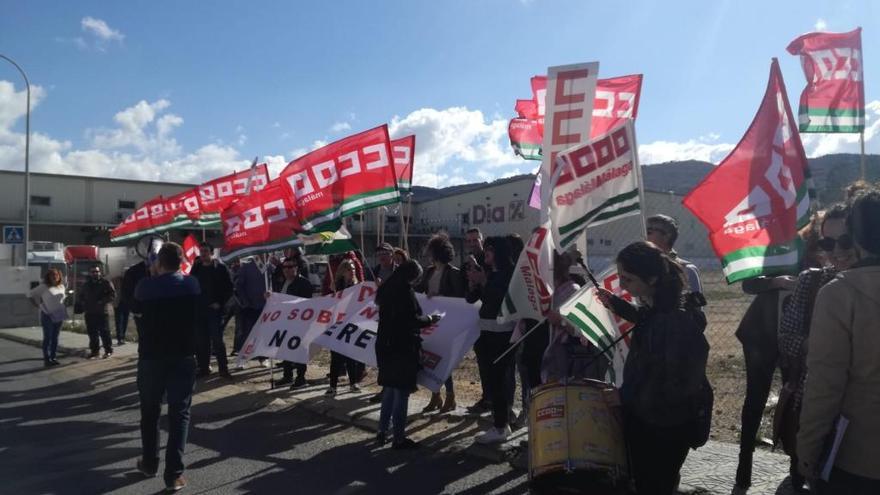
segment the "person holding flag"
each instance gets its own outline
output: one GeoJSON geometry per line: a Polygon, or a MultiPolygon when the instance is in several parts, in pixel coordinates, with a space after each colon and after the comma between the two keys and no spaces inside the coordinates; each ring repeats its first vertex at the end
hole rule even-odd
{"type": "MultiPolygon", "coordinates": [[[[547,315],[547,319],[552,325],[550,336],[541,364],[541,377],[543,382],[564,380],[570,378],[593,379],[604,380],[607,361],[596,355],[597,350],[582,333],[556,310],[550,310],[547,315]]],[[[562,254],[554,253],[553,270],[555,289],[553,295],[553,307],[557,308],[572,297],[581,288],[569,277],[569,271],[574,261],[574,253],[567,252],[562,254]]]]}
{"type": "Polygon", "coordinates": [[[511,407],[513,399],[513,392],[507,384],[513,372],[515,354],[507,353],[496,363],[492,362],[507,350],[515,326],[514,322],[498,323],[496,318],[499,314],[513,273],[514,263],[510,242],[505,237],[491,237],[486,240],[484,255],[488,273],[471,268],[468,274],[470,290],[466,297],[468,303],[482,302],[479,312],[480,336],[474,347],[482,349],[477,355],[483,357],[489,381],[485,388],[491,393],[493,419],[494,425],[475,439],[477,443],[487,444],[504,442],[511,433],[509,423],[516,418],[511,417],[511,407]]]}
{"type": "MultiPolygon", "coordinates": [[[[281,262],[280,266],[283,277],[281,281],[276,280],[273,285],[273,291],[302,298],[311,298],[313,294],[313,288],[308,279],[301,273],[299,259],[292,257],[287,257],[281,262]]],[[[279,386],[290,384],[290,390],[296,390],[307,386],[306,377],[307,365],[302,363],[292,363],[285,360],[282,365],[283,373],[282,379],[274,385],[279,386]],[[297,374],[296,379],[293,378],[293,371],[295,367],[297,374]]],[[[269,299],[271,293],[267,292],[265,297],[269,299]]]]}
{"type": "Polygon", "coordinates": [[[632,474],[638,494],[673,494],[680,478],[680,470],[690,449],[703,445],[707,441],[711,417],[711,389],[706,374],[709,345],[705,337],[706,317],[699,308],[706,302],[701,295],[685,292],[686,282],[682,267],[651,242],[638,241],[621,250],[616,259],[621,286],[641,302],[641,306],[634,306],[605,289],[598,289],[597,298],[616,314],[634,323],[629,353],[624,369],[624,381],[620,393],[624,414],[625,435],[630,452],[632,474]]]}

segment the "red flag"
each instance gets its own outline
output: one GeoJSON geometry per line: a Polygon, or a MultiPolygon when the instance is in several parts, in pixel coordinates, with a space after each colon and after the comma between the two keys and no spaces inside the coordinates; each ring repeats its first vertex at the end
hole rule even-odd
{"type": "Polygon", "coordinates": [[[141,236],[154,231],[151,213],[155,214],[164,211],[164,200],[160,195],[146,202],[138,208],[119,225],[111,230],[110,237],[112,242],[119,242],[141,236]]]}
{"type": "Polygon", "coordinates": [[[538,118],[538,108],[536,100],[527,99],[529,100],[517,99],[515,106],[515,110],[519,118],[530,119],[534,120],[538,118]]]}
{"type": "Polygon", "coordinates": [[[224,233],[224,259],[275,249],[299,243],[296,239],[297,234],[303,231],[283,179],[279,178],[271,182],[261,190],[240,198],[222,211],[221,216],[224,233]]]}
{"type": "Polygon", "coordinates": [[[846,133],[856,133],[865,131],[865,107],[861,41],[861,27],[846,33],[830,33],[818,32],[805,34],[792,41],[787,48],[788,52],[794,55],[800,55],[802,65],[807,81],[807,85],[800,97],[799,120],[800,132],[846,133]]]}
{"type": "Polygon", "coordinates": [[[637,115],[642,79],[642,74],[636,74],[607,79],[598,79],[597,87],[592,116],[591,131],[591,139],[604,135],[614,128],[624,123],[626,119],[635,119],[637,115]]]}
{"type": "Polygon", "coordinates": [[[215,223],[219,220],[220,212],[227,208],[236,200],[248,194],[248,185],[251,184],[251,191],[258,191],[264,188],[269,181],[268,166],[264,163],[256,166],[255,170],[249,169],[218,178],[198,186],[199,197],[198,197],[202,223],[215,223]]]}
{"type": "Polygon", "coordinates": [[[201,213],[198,197],[198,188],[193,188],[188,190],[167,198],[166,202],[168,206],[176,211],[178,216],[184,216],[193,223],[198,223],[200,219],[201,213]]]}
{"type": "Polygon", "coordinates": [[[708,229],[714,250],[721,260],[728,283],[763,275],[797,272],[801,243],[796,231],[809,220],[808,172],[806,156],[792,116],[777,59],[773,59],[768,86],[757,114],[739,144],[683,201],[684,205],[695,214],[708,229]]]}
{"type": "Polygon", "coordinates": [[[189,274],[196,259],[200,255],[199,242],[191,233],[184,240],[182,247],[184,255],[184,259],[181,264],[180,270],[185,274],[189,274]]]}
{"type": "Polygon", "coordinates": [[[398,188],[401,194],[410,193],[412,182],[415,148],[415,135],[410,135],[390,142],[391,149],[398,188]]]}
{"type": "Polygon", "coordinates": [[[537,120],[525,118],[515,118],[509,122],[508,132],[511,145],[517,155],[529,160],[541,160],[542,133],[537,120]]]}
{"type": "Polygon", "coordinates": [[[388,133],[387,125],[383,125],[348,137],[311,152],[290,162],[280,176],[296,206],[304,229],[312,231],[324,224],[369,208],[398,202],[399,198],[388,133]]]}

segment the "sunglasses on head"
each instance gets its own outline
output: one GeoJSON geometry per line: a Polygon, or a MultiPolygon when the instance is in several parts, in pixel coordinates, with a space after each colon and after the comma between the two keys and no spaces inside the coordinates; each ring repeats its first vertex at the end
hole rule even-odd
{"type": "Polygon", "coordinates": [[[818,246],[822,251],[830,252],[834,250],[836,245],[843,250],[853,249],[853,242],[851,237],[847,234],[844,234],[836,239],[828,237],[821,238],[818,242],[818,246]]]}

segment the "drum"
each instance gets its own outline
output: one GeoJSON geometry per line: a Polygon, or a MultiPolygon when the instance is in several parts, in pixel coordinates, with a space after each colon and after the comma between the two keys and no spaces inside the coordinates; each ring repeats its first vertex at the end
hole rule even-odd
{"type": "Polygon", "coordinates": [[[565,383],[550,383],[533,390],[529,409],[529,475],[532,482],[545,480],[556,474],[568,474],[580,472],[594,479],[608,482],[613,485],[625,478],[627,471],[627,457],[623,433],[622,417],[619,411],[617,390],[611,385],[596,380],[578,380],[565,383]]]}

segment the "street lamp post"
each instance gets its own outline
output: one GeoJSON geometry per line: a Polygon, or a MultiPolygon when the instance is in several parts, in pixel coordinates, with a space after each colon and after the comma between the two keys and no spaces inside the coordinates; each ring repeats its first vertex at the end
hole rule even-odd
{"type": "Polygon", "coordinates": [[[29,163],[29,146],[30,124],[30,88],[29,81],[26,74],[20,66],[12,59],[0,53],[1,58],[11,63],[21,74],[26,84],[26,128],[25,151],[25,181],[24,202],[25,206],[24,215],[24,233],[23,237],[24,253],[24,257],[23,266],[27,266],[28,259],[29,243],[30,209],[30,186],[29,163]]]}

